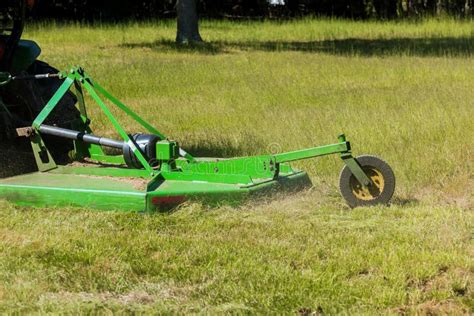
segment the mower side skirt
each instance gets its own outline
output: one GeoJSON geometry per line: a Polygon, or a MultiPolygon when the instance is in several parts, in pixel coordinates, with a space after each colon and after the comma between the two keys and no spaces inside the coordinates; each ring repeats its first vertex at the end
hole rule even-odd
{"type": "Polygon", "coordinates": [[[124,177],[123,170],[117,169],[114,176],[110,176],[110,167],[108,176],[93,173],[95,168],[98,172],[103,168],[71,167],[61,167],[49,172],[38,172],[4,179],[0,179],[0,198],[22,206],[47,207],[82,207],[90,209],[128,211],[150,211],[168,209],[186,200],[192,201],[197,200],[210,205],[218,205],[223,203],[236,205],[253,196],[271,196],[271,193],[283,190],[298,190],[312,184],[305,172],[297,171],[289,174],[281,175],[276,178],[254,179],[251,184],[222,183],[175,178],[162,177],[154,186],[147,186],[148,180],[136,175],[129,174],[130,177],[124,177]]]}
{"type": "Polygon", "coordinates": [[[38,172],[29,174],[0,180],[0,198],[4,199],[19,205],[43,207],[68,206],[91,208],[105,210],[142,211],[145,209],[145,202],[146,192],[134,188],[132,183],[129,183],[108,177],[88,177],[80,175],[69,175],[50,173],[49,172],[43,173],[38,172]]]}
{"type": "Polygon", "coordinates": [[[287,175],[281,176],[275,179],[262,179],[250,185],[242,185],[219,183],[215,183],[200,181],[194,181],[164,180],[155,190],[147,192],[147,210],[151,211],[163,209],[167,209],[169,201],[173,207],[176,201],[181,202],[185,200],[191,201],[196,200],[209,205],[219,205],[223,204],[234,205],[238,205],[254,196],[259,197],[270,197],[277,192],[288,191],[296,191],[311,186],[311,182],[307,174],[301,170],[287,175]]]}

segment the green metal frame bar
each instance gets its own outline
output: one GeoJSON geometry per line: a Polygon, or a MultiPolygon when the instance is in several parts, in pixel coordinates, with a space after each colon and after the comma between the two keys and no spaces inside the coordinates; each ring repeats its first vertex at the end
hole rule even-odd
{"type": "MultiPolygon", "coordinates": [[[[92,79],[87,77],[88,81],[93,85],[96,90],[123,111],[137,122],[143,127],[151,133],[159,136],[162,140],[167,139],[167,137],[150,124],[143,119],[137,114],[129,108],[123,103],[112,95],[106,90],[92,79]]],[[[182,156],[188,160],[193,161],[194,157],[188,153],[181,149],[180,152],[182,156]]],[[[85,73],[83,77],[86,77],[85,73]]]]}
{"type": "Polygon", "coordinates": [[[372,184],[371,180],[365,173],[355,158],[352,156],[350,142],[346,141],[345,135],[339,135],[339,143],[306,149],[273,155],[277,163],[282,163],[294,161],[340,153],[342,159],[352,173],[361,184],[366,187],[372,184]]]}
{"type": "MultiPolygon", "coordinates": [[[[76,158],[81,159],[88,157],[100,161],[112,163],[123,163],[123,157],[119,157],[109,156],[104,153],[101,146],[93,144],[86,144],[80,141],[74,141],[75,150],[76,158]]],[[[88,133],[93,133],[89,126],[90,121],[88,117],[84,94],[81,84],[75,79],[74,85],[76,98],[77,98],[81,115],[81,124],[77,124],[77,126],[73,126],[73,129],[86,131],[88,133]]]]}
{"type": "Polygon", "coordinates": [[[87,111],[86,106],[84,95],[82,88],[82,87],[79,82],[75,80],[74,82],[74,86],[76,91],[76,96],[78,100],[80,113],[84,123],[86,123],[88,119],[87,111]]]}
{"type": "MultiPolygon", "coordinates": [[[[81,86],[83,86],[94,100],[99,106],[122,138],[131,149],[150,176],[154,176],[156,173],[122,127],[98,94],[97,91],[148,130],[165,139],[165,136],[131,110],[100,86],[93,83],[81,68],[73,68],[67,75],[64,82],[35,119],[32,125],[38,131],[41,125],[51,113],[66,93],[70,90],[72,85],[74,84],[77,94],[81,116],[86,129],[90,132],[86,124],[88,120],[83,92],[81,86]]],[[[101,158],[109,162],[122,162],[122,159],[115,159],[116,157],[105,155],[99,146],[91,145],[90,147],[96,153],[93,153],[94,158],[101,158]]],[[[37,159],[37,163],[40,170],[51,169],[43,167],[40,160],[37,159]]],[[[32,145],[42,143],[38,138],[33,142],[32,140],[32,145]]],[[[186,159],[191,160],[195,159],[190,155],[185,153],[186,159]]],[[[82,151],[85,149],[76,144],[76,149],[82,151]]],[[[37,137],[41,138],[38,132],[37,137]]],[[[35,152],[40,150],[36,148],[35,152]]]]}
{"type": "Polygon", "coordinates": [[[274,155],[277,163],[282,163],[311,158],[323,156],[338,153],[345,153],[349,151],[350,147],[349,142],[342,142],[340,143],[323,146],[306,149],[295,151],[279,154],[274,155]]]}
{"type": "Polygon", "coordinates": [[[75,81],[74,77],[69,75],[60,87],[46,105],[33,122],[32,126],[37,130],[40,126],[52,112],[59,102],[67,92],[75,81]]]}
{"type": "Polygon", "coordinates": [[[31,139],[31,144],[37,166],[39,171],[44,172],[57,168],[57,166],[51,154],[45,145],[38,130],[40,126],[47,118],[70,88],[74,82],[74,78],[67,77],[63,83],[32,123],[33,128],[35,128],[37,132],[31,139]]]}
{"type": "Polygon", "coordinates": [[[88,77],[87,77],[89,82],[93,85],[95,89],[128,115],[141,125],[143,127],[153,134],[157,135],[162,139],[166,139],[167,137],[143,119],[119,100],[113,96],[96,82],[88,77]]]}
{"type": "Polygon", "coordinates": [[[44,172],[52,170],[58,168],[51,154],[44,143],[44,142],[39,134],[31,136],[31,144],[35,160],[37,165],[40,172],[44,172]]]}
{"type": "MultiPolygon", "coordinates": [[[[348,151],[346,152],[341,153],[341,157],[344,162],[346,165],[350,170],[355,177],[363,187],[367,187],[371,185],[372,183],[371,179],[367,176],[356,159],[352,156],[350,143],[348,141],[348,151]]],[[[338,138],[340,142],[346,142],[346,136],[342,133],[338,138]]]]}
{"type": "Polygon", "coordinates": [[[341,156],[344,162],[351,171],[352,173],[359,182],[361,184],[365,187],[367,187],[372,184],[372,183],[371,179],[367,176],[355,158],[350,154],[346,154],[341,156]]]}
{"type": "Polygon", "coordinates": [[[95,100],[104,113],[105,113],[109,120],[122,138],[132,150],[135,155],[138,159],[142,165],[152,176],[155,172],[143,155],[133,142],[114,116],[109,109],[96,92],[92,85],[88,81],[84,81],[83,84],[86,89],[89,93],[91,97],[95,100]]]}

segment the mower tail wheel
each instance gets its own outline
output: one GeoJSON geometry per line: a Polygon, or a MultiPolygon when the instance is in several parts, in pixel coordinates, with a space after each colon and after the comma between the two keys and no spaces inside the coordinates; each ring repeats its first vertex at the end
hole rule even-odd
{"type": "Polygon", "coordinates": [[[395,176],[393,171],[387,163],[378,157],[368,155],[364,155],[355,158],[367,176],[371,179],[372,183],[368,188],[364,188],[358,181],[346,165],[341,171],[339,184],[340,188],[340,192],[351,208],[362,206],[371,206],[381,204],[388,204],[394,193],[395,189],[395,176]]]}

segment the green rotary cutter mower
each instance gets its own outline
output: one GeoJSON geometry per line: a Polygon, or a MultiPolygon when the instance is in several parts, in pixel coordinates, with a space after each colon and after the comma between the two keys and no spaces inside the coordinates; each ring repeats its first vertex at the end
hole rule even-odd
{"type": "Polygon", "coordinates": [[[255,195],[267,195],[276,190],[296,190],[312,184],[306,172],[292,168],[290,162],[333,154],[339,154],[345,164],[340,177],[340,190],[350,207],[387,204],[394,193],[395,179],[393,172],[387,163],[373,156],[352,157],[350,144],[343,135],[339,136],[338,143],[278,154],[226,159],[194,157],[182,149],[177,142],[172,141],[122,103],[91,78],[82,68],[76,67],[61,73],[13,76],[5,72],[1,74],[0,83],[6,85],[17,80],[44,80],[59,79],[63,82],[31,124],[15,129],[19,137],[29,137],[38,171],[6,178],[0,179],[0,198],[22,205],[43,206],[74,206],[109,210],[150,211],[171,208],[187,200],[196,200],[212,203],[236,203],[255,195]],[[80,115],[67,128],[44,124],[66,94],[72,92],[76,96],[80,115]],[[120,139],[110,139],[94,134],[91,128],[91,119],[86,108],[85,92],[103,112],[116,132],[120,135],[120,139]],[[122,127],[111,111],[111,106],[117,107],[146,130],[147,134],[131,134],[122,127]],[[75,162],[64,164],[56,163],[50,147],[54,145],[56,140],[72,142],[73,147],[69,155],[75,162]],[[115,154],[105,148],[112,148],[115,154]]]}
{"type": "Polygon", "coordinates": [[[395,189],[395,178],[392,170],[384,161],[372,156],[352,157],[350,144],[342,134],[336,144],[277,154],[227,159],[195,157],[183,150],[178,143],[169,139],[104,89],[78,66],[62,73],[38,59],[42,49],[34,42],[21,39],[25,14],[34,4],[34,0],[1,0],[0,5],[0,175],[0,198],[22,205],[33,206],[74,206],[107,210],[150,211],[171,208],[187,200],[198,200],[214,204],[227,203],[235,204],[256,195],[265,196],[277,190],[297,190],[311,185],[308,175],[291,167],[290,162],[333,154],[339,154],[345,165],[340,176],[340,190],[350,207],[389,203],[395,189]],[[119,136],[115,139],[101,137],[93,133],[85,101],[86,92],[103,112],[119,136]],[[147,134],[131,134],[122,127],[111,110],[111,106],[116,107],[142,126],[147,134]]]}

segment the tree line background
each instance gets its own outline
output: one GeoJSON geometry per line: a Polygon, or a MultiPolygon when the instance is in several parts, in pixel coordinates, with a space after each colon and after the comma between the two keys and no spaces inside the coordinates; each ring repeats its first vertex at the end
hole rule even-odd
{"type": "MultiPolygon", "coordinates": [[[[474,0],[283,0],[276,0],[273,4],[268,0],[197,0],[200,17],[241,19],[254,18],[285,18],[312,15],[359,19],[393,19],[398,18],[447,15],[459,17],[472,17],[474,12],[474,0]]],[[[108,21],[112,20],[131,19],[169,18],[176,16],[176,0],[122,0],[118,1],[108,0],[39,0],[34,13],[37,18],[54,19],[67,19],[91,21],[98,20],[108,21]]]]}

